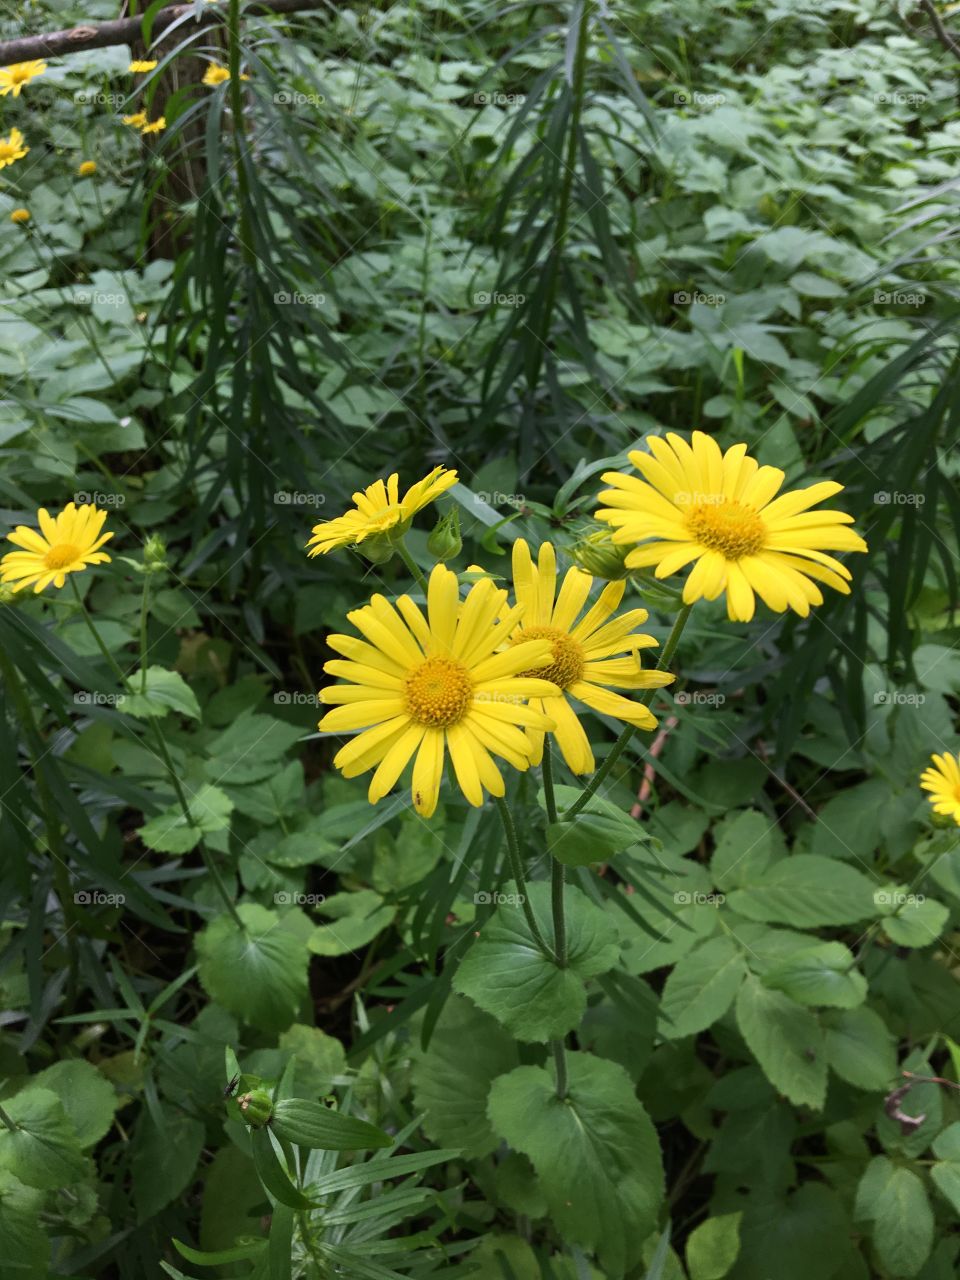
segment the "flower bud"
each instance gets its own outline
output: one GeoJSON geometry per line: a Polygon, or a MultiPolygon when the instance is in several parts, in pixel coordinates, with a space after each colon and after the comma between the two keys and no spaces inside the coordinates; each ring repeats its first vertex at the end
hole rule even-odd
{"type": "Polygon", "coordinates": [[[458,556],[462,548],[462,541],[458,508],[454,507],[441,516],[427,540],[427,550],[439,561],[448,561],[458,556]]]}
{"type": "Polygon", "coordinates": [[[244,1121],[253,1128],[262,1128],[270,1119],[273,1112],[273,1101],[269,1092],[261,1088],[257,1088],[243,1094],[236,1100],[244,1121]]]}
{"type": "Polygon", "coordinates": [[[394,555],[396,551],[394,539],[389,534],[376,534],[365,539],[357,545],[357,550],[368,560],[373,564],[379,565],[387,563],[394,555]]]}
{"type": "Polygon", "coordinates": [[[613,543],[610,531],[606,528],[600,528],[585,535],[571,550],[571,554],[578,566],[595,577],[610,581],[619,580],[626,576],[625,558],[629,549],[627,546],[619,546],[613,543]]]}
{"type": "Polygon", "coordinates": [[[167,566],[166,556],[167,550],[164,540],[158,535],[154,534],[149,537],[144,545],[143,553],[144,565],[148,570],[154,572],[162,570],[167,566]]]}

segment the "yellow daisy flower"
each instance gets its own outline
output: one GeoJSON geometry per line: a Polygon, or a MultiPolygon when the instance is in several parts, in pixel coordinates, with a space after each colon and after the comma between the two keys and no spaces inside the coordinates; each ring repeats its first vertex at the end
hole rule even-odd
{"type": "Polygon", "coordinates": [[[96,172],[97,168],[96,162],[90,160],[82,162],[79,166],[77,172],[80,177],[92,176],[96,172]]]}
{"type": "Polygon", "coordinates": [[[951,816],[956,824],[960,826],[960,757],[945,753],[941,755],[933,754],[931,758],[934,766],[925,770],[921,777],[920,787],[931,794],[928,797],[935,814],[951,816]]]}
{"type": "Polygon", "coordinates": [[[162,131],[166,128],[166,120],[164,115],[155,120],[142,125],[140,130],[142,135],[148,135],[158,133],[162,131]]]}
{"type": "Polygon", "coordinates": [[[129,64],[128,73],[147,73],[155,69],[158,64],[158,60],[134,60],[129,64]]]}
{"type": "MultiPolygon", "coordinates": [[[[549,640],[553,661],[536,673],[557,685],[557,694],[530,700],[530,707],[555,721],[554,735],[568,767],[577,775],[593,771],[595,764],[590,743],[570,699],[575,699],[598,712],[642,729],[655,729],[657,721],[646,707],[610,690],[614,688],[632,690],[664,687],[675,679],[669,672],[641,669],[638,651],[658,645],[654,637],[632,630],[649,618],[646,610],[637,608],[613,618],[625,592],[625,581],[608,582],[593,606],[583,613],[595,579],[577,567],[568,569],[558,593],[556,555],[551,543],[542,544],[535,565],[526,542],[519,538],[513,545],[513,574],[516,603],[523,608],[522,620],[510,636],[513,645],[536,639],[549,640]]],[[[532,763],[539,764],[543,754],[544,729],[532,726],[526,730],[533,748],[532,763]]]]}
{"type": "Polygon", "coordinates": [[[458,474],[439,465],[424,478],[411,486],[401,499],[399,495],[399,476],[394,472],[385,483],[382,479],[353,495],[356,508],[335,519],[317,524],[312,530],[313,536],[306,545],[311,557],[344,547],[360,543],[368,537],[396,530],[402,533],[416,513],[458,482],[458,474]]]}
{"type": "Polygon", "coordinates": [[[7,553],[0,561],[0,583],[14,583],[15,592],[33,584],[34,593],[39,593],[52,583],[59,589],[63,586],[68,574],[81,571],[90,565],[109,562],[110,557],[99,549],[113,536],[112,532],[101,533],[107,512],[92,505],[76,506],[71,502],[54,518],[42,507],[37,515],[40,532],[25,526],[18,526],[6,539],[22,550],[7,553]]]}
{"type": "Polygon", "coordinates": [[[17,208],[12,211],[10,215],[10,220],[17,224],[24,224],[28,222],[31,216],[29,211],[25,208],[17,208]]]}
{"type": "Polygon", "coordinates": [[[47,64],[42,60],[37,59],[15,64],[0,69],[0,97],[12,93],[14,97],[19,97],[22,88],[33,79],[43,74],[47,69],[47,64]]]}
{"type": "Polygon", "coordinates": [[[202,79],[202,85],[209,87],[215,87],[231,79],[229,69],[212,62],[208,67],[202,79]]]}
{"type": "Polygon", "coordinates": [[[636,544],[626,557],[627,568],[656,566],[655,576],[663,579],[694,560],[682,594],[687,605],[703,597],[711,601],[726,592],[728,615],[734,621],[750,621],[755,611],[755,592],[777,613],[790,608],[803,617],[824,599],[814,579],[848,594],[850,573],[828,550],[866,551],[866,542],[848,527],[853,518],[838,510],[811,511],[812,506],[840,492],[844,486],[829,480],[777,496],[785,477],[777,467],[761,466],[746,454],[747,445],[738,443],[722,453],[714,439],[697,430],[689,444],[676,434],[645,439],[650,452],[631,451],[628,458],[644,479],[616,472],[604,473],[603,480],[614,487],[598,495],[605,506],[594,514],[614,527],[613,540],[616,544],[636,544]]]}
{"type": "Polygon", "coordinates": [[[8,138],[0,138],[0,170],[25,156],[30,149],[23,145],[23,134],[16,128],[12,128],[8,138]]]}
{"type": "Polygon", "coordinates": [[[391,790],[413,755],[412,794],[415,810],[426,818],[435,812],[446,753],[450,755],[457,782],[470,804],[480,806],[486,792],[502,797],[506,786],[492,755],[523,771],[531,764],[532,745],[522,728],[552,729],[552,721],[523,703],[525,699],[555,696],[556,686],[532,673],[552,659],[549,641],[536,639],[512,646],[506,645],[522,610],[510,609],[499,619],[507,594],[486,580],[472,586],[461,606],[457,576],[439,563],[429,578],[426,614],[406,595],[392,605],[381,595],[347,616],[364,638],[341,635],[328,636],[329,646],[345,658],[328,661],[323,670],[351,682],[329,686],[319,693],[320,702],[337,705],[318,722],[321,730],[335,732],[364,730],[336,754],[334,765],[350,778],[375,768],[367,796],[375,804],[391,790]]]}
{"type": "Polygon", "coordinates": [[[147,118],[145,110],[131,114],[122,117],[122,123],[127,126],[134,127],[140,129],[147,123],[147,118]]]}

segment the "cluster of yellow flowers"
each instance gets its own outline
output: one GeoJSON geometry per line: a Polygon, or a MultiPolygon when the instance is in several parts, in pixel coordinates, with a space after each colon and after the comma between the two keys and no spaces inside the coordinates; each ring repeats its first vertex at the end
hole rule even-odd
{"type": "MultiPolygon", "coordinates": [[[[318,724],[324,732],[355,734],[333,760],[347,778],[373,771],[367,795],[374,804],[390,791],[413,759],[411,790],[415,809],[426,818],[436,809],[447,754],[463,796],[475,806],[506,791],[497,759],[521,771],[542,762],[545,736],[551,734],[573,774],[592,772],[595,760],[575,703],[639,729],[653,730],[657,722],[643,702],[624,695],[669,685],[673,675],[641,665],[641,653],[658,642],[637,629],[649,618],[644,608],[621,609],[626,580],[607,581],[593,601],[594,575],[575,565],[559,579],[555,547],[545,541],[535,556],[521,537],[512,547],[512,592],[472,565],[464,597],[456,574],[439,562],[424,584],[425,609],[405,593],[392,602],[379,593],[347,616],[357,634],[332,634],[327,643],[337,656],[323,670],[342,681],[320,690],[320,700],[331,707],[318,724]]],[[[613,527],[609,545],[625,549],[626,567],[652,567],[661,579],[692,563],[683,588],[684,603],[726,596],[727,614],[733,621],[751,619],[757,594],[773,611],[806,614],[823,600],[817,582],[849,593],[850,572],[828,551],[866,551],[845,512],[813,508],[842,488],[829,481],[779,495],[785,476],[778,468],[758,465],[740,444],[722,452],[712,438],[695,431],[689,443],[675,434],[647,438],[648,451],[628,455],[637,473],[606,472],[596,519],[613,527]]],[[[0,560],[0,581],[13,589],[62,587],[67,575],[107,561],[104,511],[71,503],[57,517],[38,511],[39,531],[21,525],[7,537],[18,549],[0,560]]],[[[457,472],[438,467],[401,494],[396,473],[354,495],[354,509],[314,527],[307,548],[311,556],[384,542],[398,548],[415,515],[458,482],[457,472]]],[[[921,777],[937,814],[949,814],[960,825],[960,759],[944,753],[921,777]]]]}
{"type": "MultiPolygon", "coordinates": [[[[15,98],[19,98],[22,88],[32,80],[46,71],[47,65],[43,60],[33,60],[16,64],[0,69],[0,97],[11,95],[15,98]]],[[[30,149],[25,143],[23,134],[15,126],[6,137],[0,137],[0,170],[25,157],[30,149]]]]}

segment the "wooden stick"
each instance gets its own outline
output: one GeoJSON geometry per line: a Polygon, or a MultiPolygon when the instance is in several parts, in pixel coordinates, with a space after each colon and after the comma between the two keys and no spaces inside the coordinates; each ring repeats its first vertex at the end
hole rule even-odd
{"type": "MultiPolygon", "coordinates": [[[[113,20],[95,25],[85,25],[42,35],[28,36],[0,42],[0,66],[49,57],[68,55],[80,51],[130,43],[141,44],[142,17],[113,20]]],[[[328,8],[329,0],[255,0],[244,7],[244,13],[253,12],[279,14],[328,8]]],[[[186,14],[192,14],[195,6],[191,3],[171,5],[163,8],[155,15],[152,28],[153,42],[159,41],[166,29],[186,14]]],[[[205,4],[198,18],[186,27],[208,26],[225,21],[227,17],[227,5],[223,3],[205,4]]]]}

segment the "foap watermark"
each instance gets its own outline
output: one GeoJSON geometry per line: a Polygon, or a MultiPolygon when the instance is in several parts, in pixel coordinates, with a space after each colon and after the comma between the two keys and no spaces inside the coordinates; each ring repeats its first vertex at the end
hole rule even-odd
{"type": "Polygon", "coordinates": [[[473,900],[475,905],[522,906],[526,901],[525,895],[517,893],[504,893],[500,891],[481,891],[474,893],[473,900]]]}
{"type": "Polygon", "coordinates": [[[326,499],[324,494],[298,491],[276,491],[273,496],[274,505],[307,506],[319,507],[325,504],[326,499]]]}
{"type": "Polygon", "coordinates": [[[518,308],[526,302],[526,295],[521,293],[505,293],[497,291],[478,291],[473,294],[473,304],[479,306],[496,306],[518,308]]]}
{"type": "Polygon", "coordinates": [[[274,293],[273,300],[277,305],[315,306],[323,306],[327,300],[324,293],[306,293],[298,291],[292,292],[281,290],[274,293]]]}
{"type": "Polygon", "coordinates": [[[497,491],[490,492],[479,491],[474,494],[475,503],[483,503],[494,507],[501,506],[510,506],[518,510],[526,505],[526,496],[522,494],[508,494],[497,491]]]}
{"type": "Polygon", "coordinates": [[[274,893],[273,898],[275,905],[282,906],[313,906],[322,905],[326,900],[326,894],[312,894],[295,891],[279,891],[274,893]]]}
{"type": "Polygon", "coordinates": [[[96,706],[119,706],[126,695],[122,693],[104,693],[97,691],[76,691],[73,696],[74,705],[87,707],[96,706]]]}
{"type": "Polygon", "coordinates": [[[126,94],[103,92],[99,90],[87,89],[81,89],[74,96],[75,105],[86,105],[107,106],[115,109],[120,107],[128,99],[126,94]]]}
{"type": "Polygon", "coordinates": [[[873,100],[876,105],[919,106],[923,105],[927,99],[927,95],[915,91],[894,90],[890,91],[873,94],[873,100]]]}
{"type": "Polygon", "coordinates": [[[899,890],[885,889],[875,891],[873,895],[874,903],[878,906],[891,906],[899,908],[905,906],[921,906],[926,900],[925,895],[899,890]]]}
{"type": "Polygon", "coordinates": [[[927,301],[927,296],[924,292],[917,290],[904,290],[898,289],[893,291],[875,290],[873,296],[873,305],[890,305],[916,307],[923,306],[927,301]]]}
{"type": "Polygon", "coordinates": [[[474,696],[474,701],[479,703],[481,702],[499,704],[522,705],[524,700],[520,695],[504,693],[495,691],[479,691],[474,696]]]}
{"type": "Polygon", "coordinates": [[[726,102],[726,95],[720,92],[705,93],[700,91],[681,91],[674,92],[673,98],[674,104],[678,106],[690,106],[711,108],[722,105],[726,102]]]}
{"type": "Polygon", "coordinates": [[[90,505],[108,508],[122,508],[126,502],[126,496],[122,494],[97,491],[76,491],[73,495],[73,501],[76,506],[90,505]]]}
{"type": "Polygon", "coordinates": [[[874,505],[913,506],[919,507],[925,505],[926,497],[924,493],[893,491],[877,491],[873,496],[874,505]]]}
{"type": "Polygon", "coordinates": [[[703,706],[713,708],[722,707],[726,701],[726,696],[721,693],[703,690],[693,690],[691,691],[680,691],[675,694],[674,699],[677,704],[683,706],[703,706]]]}
{"type": "Polygon", "coordinates": [[[685,891],[681,890],[674,893],[673,898],[674,904],[680,906],[693,905],[721,906],[726,900],[726,896],[722,893],[705,893],[701,891],[685,891]]]}
{"type": "Polygon", "coordinates": [[[325,95],[313,93],[305,93],[289,90],[281,90],[273,95],[273,102],[278,105],[291,106],[310,106],[315,107],[324,105],[326,101],[325,95]]]}
{"type": "Polygon", "coordinates": [[[526,101],[526,94],[497,91],[482,91],[474,94],[473,100],[475,105],[512,106],[523,105],[526,101]]]}
{"type": "Polygon", "coordinates": [[[873,703],[877,706],[920,706],[926,703],[926,697],[923,693],[915,692],[909,692],[893,689],[885,689],[874,692],[873,703]]]}
{"type": "Polygon", "coordinates": [[[76,906],[123,906],[127,900],[123,893],[107,893],[99,889],[91,889],[74,892],[73,901],[76,906]]]}
{"type": "Polygon", "coordinates": [[[709,493],[703,493],[696,491],[679,491],[672,496],[674,504],[680,506],[698,506],[721,505],[729,501],[725,494],[713,492],[709,493]]]}
{"type": "Polygon", "coordinates": [[[726,295],[719,292],[706,292],[696,289],[692,291],[680,290],[672,293],[672,303],[677,306],[714,306],[723,305],[726,300],[726,295]]]}
{"type": "Polygon", "coordinates": [[[273,701],[275,705],[291,705],[295,706],[306,705],[316,707],[320,706],[317,694],[300,691],[279,691],[273,694],[273,701]]]}
{"type": "Polygon", "coordinates": [[[121,291],[111,292],[93,289],[81,286],[72,290],[71,299],[75,305],[96,305],[100,307],[124,307],[129,305],[128,295],[121,291]]]}

